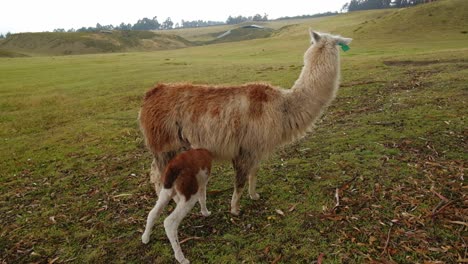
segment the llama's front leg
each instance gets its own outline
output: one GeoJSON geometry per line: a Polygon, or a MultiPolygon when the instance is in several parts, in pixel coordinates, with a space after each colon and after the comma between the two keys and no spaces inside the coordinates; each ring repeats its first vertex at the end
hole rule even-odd
{"type": "Polygon", "coordinates": [[[245,180],[244,182],[240,184],[237,180],[237,177],[236,179],[236,183],[231,201],[231,214],[238,216],[240,213],[240,201],[241,195],[245,185],[245,180]]]}
{"type": "Polygon", "coordinates": [[[249,174],[249,178],[248,176],[249,182],[249,186],[248,191],[249,189],[249,195],[252,200],[257,200],[261,197],[260,196],[256,191],[257,175],[258,168],[254,168],[249,174]]]}
{"type": "MultiPolygon", "coordinates": [[[[233,194],[231,202],[231,214],[235,215],[239,215],[240,211],[240,199],[247,180],[248,176],[251,172],[254,172],[256,167],[258,163],[249,152],[246,152],[241,150],[239,155],[233,160],[233,165],[236,172],[236,180],[233,194]]],[[[255,186],[253,186],[253,193],[255,193],[255,186]]]]}
{"type": "Polygon", "coordinates": [[[177,230],[179,225],[182,220],[194,206],[197,200],[197,197],[193,196],[187,201],[182,198],[177,205],[175,209],[164,221],[164,225],[167,237],[170,241],[171,245],[173,249],[176,260],[180,263],[186,264],[190,263],[185,257],[181,249],[180,244],[178,238],[178,232],[177,230]]]}

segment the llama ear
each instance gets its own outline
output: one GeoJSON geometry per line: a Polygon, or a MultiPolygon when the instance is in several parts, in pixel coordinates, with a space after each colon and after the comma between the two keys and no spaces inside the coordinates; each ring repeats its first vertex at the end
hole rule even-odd
{"type": "Polygon", "coordinates": [[[311,42],[314,43],[320,42],[318,41],[322,38],[321,37],[318,33],[314,31],[310,28],[309,29],[309,33],[311,38],[311,42]]]}
{"type": "Polygon", "coordinates": [[[352,39],[353,38],[349,38],[337,37],[336,40],[337,40],[337,44],[341,44],[348,45],[351,43],[352,39]]]}

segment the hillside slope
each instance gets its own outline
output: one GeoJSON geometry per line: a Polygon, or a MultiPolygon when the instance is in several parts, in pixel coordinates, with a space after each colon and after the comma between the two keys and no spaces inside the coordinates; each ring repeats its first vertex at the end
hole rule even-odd
{"type": "Polygon", "coordinates": [[[0,49],[15,52],[36,55],[62,55],[79,54],[100,53],[133,51],[147,51],[182,48],[193,45],[190,42],[179,36],[166,34],[159,34],[148,31],[107,31],[105,32],[85,32],[63,33],[28,33],[14,34],[0,44],[0,49]]]}
{"type": "Polygon", "coordinates": [[[219,32],[222,34],[217,34],[218,36],[214,39],[205,43],[209,44],[219,43],[226,42],[233,42],[246,40],[262,38],[266,38],[270,36],[274,31],[273,29],[269,28],[256,28],[241,27],[233,29],[224,32],[219,32]]]}
{"type": "MultiPolygon", "coordinates": [[[[398,34],[415,37],[415,36],[422,37],[438,32],[442,35],[446,35],[450,33],[462,34],[466,34],[468,30],[468,1],[462,0],[441,0],[438,1],[409,8],[399,9],[394,9],[390,12],[376,18],[362,22],[355,30],[356,34],[361,36],[372,35],[377,35],[398,34]]],[[[428,36],[432,38],[437,36],[428,36]]]]}
{"type": "Polygon", "coordinates": [[[290,46],[291,42],[297,41],[307,46],[307,42],[302,42],[308,28],[323,32],[328,32],[354,38],[353,46],[360,49],[372,49],[377,43],[390,46],[396,41],[417,45],[416,39],[424,46],[431,47],[430,43],[444,45],[444,40],[448,37],[468,41],[468,0],[440,0],[435,2],[402,9],[390,9],[359,11],[333,16],[314,18],[279,21],[270,21],[257,23],[265,29],[247,29],[242,27],[251,23],[244,23],[236,25],[223,25],[210,27],[178,29],[163,31],[123,31],[101,32],[49,33],[30,33],[14,34],[0,44],[0,57],[9,57],[29,55],[58,55],[163,50],[181,48],[199,45],[215,44],[229,42],[250,41],[254,39],[277,38],[276,45],[289,45],[289,50],[293,49],[302,50],[304,46],[290,46]],[[224,32],[231,32],[220,39],[219,37],[224,32]]]}

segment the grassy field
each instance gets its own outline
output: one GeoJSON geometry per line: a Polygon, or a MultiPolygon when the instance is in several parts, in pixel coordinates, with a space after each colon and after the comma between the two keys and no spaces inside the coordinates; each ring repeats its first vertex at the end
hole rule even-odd
{"type": "Polygon", "coordinates": [[[403,10],[366,11],[331,17],[304,20],[284,28],[269,38],[154,52],[48,57],[0,58],[0,263],[174,263],[173,254],[160,220],[154,229],[151,242],[145,246],[140,240],[147,214],[157,199],[149,183],[150,156],[143,144],[136,120],[143,93],[157,82],[178,82],[238,84],[254,81],[266,81],[285,88],[291,87],[301,71],[303,53],[309,45],[307,27],[354,37],[350,52],[342,53],[342,84],[337,98],[318,123],[314,132],[297,142],[279,149],[263,163],[259,172],[260,201],[250,201],[246,194],[241,201],[242,216],[234,217],[228,212],[234,174],[230,164],[216,164],[209,186],[207,206],[213,212],[209,218],[202,217],[197,208],[182,223],[179,234],[185,256],[194,263],[313,263],[323,258],[323,263],[454,263],[467,261],[467,192],[465,176],[468,155],[466,118],[468,93],[468,63],[467,4],[460,0],[451,0],[403,10]],[[393,32],[389,20],[406,22],[407,16],[416,16],[420,10],[435,13],[419,20],[431,25],[400,32],[397,21],[393,32]],[[432,18],[447,22],[435,24],[432,18]],[[443,8],[454,11],[436,13],[443,8]],[[335,206],[337,193],[340,206],[335,206]]]}

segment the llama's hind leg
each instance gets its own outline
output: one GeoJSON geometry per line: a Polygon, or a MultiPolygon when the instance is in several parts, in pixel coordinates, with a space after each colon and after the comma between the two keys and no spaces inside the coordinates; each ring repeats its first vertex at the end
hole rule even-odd
{"type": "Polygon", "coordinates": [[[178,227],[183,218],[187,215],[194,206],[198,199],[197,195],[194,195],[187,201],[182,197],[174,210],[164,221],[164,225],[168,239],[169,239],[174,252],[175,257],[178,262],[183,263],[189,263],[189,261],[185,258],[180,246],[178,238],[178,227]]]}
{"type": "Polygon", "coordinates": [[[206,183],[204,186],[203,183],[200,187],[199,192],[199,202],[201,209],[201,211],[202,215],[206,217],[207,216],[211,215],[211,214],[210,210],[209,212],[206,206],[206,183]]]}
{"type": "Polygon", "coordinates": [[[171,198],[172,194],[172,189],[163,189],[161,192],[156,204],[150,212],[147,218],[147,222],[146,225],[145,230],[142,236],[142,242],[146,244],[149,242],[151,231],[157,218],[158,218],[164,208],[169,202],[171,198]]]}
{"type": "Polygon", "coordinates": [[[153,158],[153,160],[151,164],[150,175],[150,182],[155,185],[154,186],[156,194],[159,196],[162,187],[161,178],[162,171],[159,166],[156,158],[153,158]]]}
{"type": "Polygon", "coordinates": [[[162,174],[169,161],[178,153],[174,151],[170,151],[172,152],[167,152],[154,154],[153,160],[151,165],[150,176],[150,182],[154,184],[154,187],[157,195],[159,196],[160,193],[163,185],[161,179],[162,174]]]}

